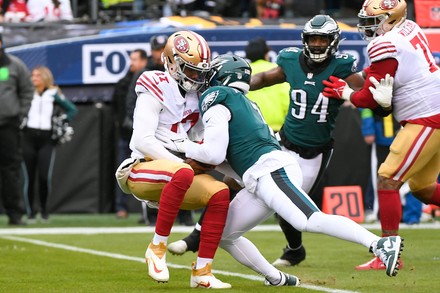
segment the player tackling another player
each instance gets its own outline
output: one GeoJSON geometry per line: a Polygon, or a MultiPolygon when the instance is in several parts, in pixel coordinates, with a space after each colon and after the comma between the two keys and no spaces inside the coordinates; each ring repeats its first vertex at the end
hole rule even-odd
{"type": "MultiPolygon", "coordinates": [[[[163,135],[163,142],[169,149],[184,153],[186,157],[211,165],[219,165],[226,160],[244,183],[244,187],[230,203],[227,219],[220,246],[227,251],[237,260],[265,277],[267,285],[285,285],[288,278],[267,261],[253,244],[243,236],[243,234],[270,217],[276,212],[298,230],[325,234],[363,245],[368,248],[386,264],[386,275],[396,276],[399,262],[399,256],[403,247],[402,239],[398,236],[392,236],[380,238],[348,218],[342,216],[323,214],[301,187],[302,177],[300,166],[294,157],[283,151],[273,133],[262,117],[257,105],[245,97],[250,85],[251,68],[243,58],[233,55],[219,55],[212,63],[211,87],[202,94],[199,105],[205,129],[203,144],[197,143],[181,137],[174,139],[171,132],[168,136],[163,135]]],[[[378,83],[375,93],[376,97],[391,91],[382,90],[383,87],[389,87],[393,85],[378,83]]]]}

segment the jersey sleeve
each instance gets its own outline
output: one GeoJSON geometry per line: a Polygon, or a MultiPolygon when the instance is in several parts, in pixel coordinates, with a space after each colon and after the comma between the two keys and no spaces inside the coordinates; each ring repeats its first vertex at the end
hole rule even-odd
{"type": "Polygon", "coordinates": [[[286,61],[287,63],[287,67],[289,62],[292,62],[292,60],[298,60],[299,57],[302,51],[302,50],[296,47],[287,47],[289,48],[285,48],[280,51],[277,57],[276,64],[283,68],[286,66],[286,61]]]}
{"type": "Polygon", "coordinates": [[[337,60],[337,65],[333,74],[334,75],[340,78],[344,79],[358,71],[357,65],[357,61],[355,57],[349,54],[336,54],[334,58],[337,60]]]}
{"type": "Polygon", "coordinates": [[[217,104],[221,104],[225,98],[226,96],[225,89],[221,90],[221,88],[216,86],[215,86],[208,89],[204,92],[200,98],[200,109],[202,116],[208,109],[217,104]]]}
{"type": "Polygon", "coordinates": [[[164,85],[169,83],[169,78],[164,72],[156,71],[146,71],[140,75],[136,82],[135,91],[138,96],[143,93],[149,93],[161,103],[163,103],[165,95],[164,85]]]}
{"type": "Polygon", "coordinates": [[[379,61],[386,59],[392,58],[396,58],[397,56],[397,49],[395,45],[389,39],[381,38],[383,37],[379,37],[374,40],[368,44],[367,48],[367,52],[371,62],[373,63],[379,61]]]}

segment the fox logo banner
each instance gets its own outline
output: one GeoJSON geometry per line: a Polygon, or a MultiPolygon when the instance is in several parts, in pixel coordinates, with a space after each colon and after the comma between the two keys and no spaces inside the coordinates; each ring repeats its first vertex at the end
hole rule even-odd
{"type": "Polygon", "coordinates": [[[135,49],[140,48],[149,51],[149,43],[121,43],[117,44],[105,44],[83,45],[82,48],[83,64],[82,68],[83,84],[100,84],[115,83],[127,73],[130,65],[130,53],[135,49]]]}

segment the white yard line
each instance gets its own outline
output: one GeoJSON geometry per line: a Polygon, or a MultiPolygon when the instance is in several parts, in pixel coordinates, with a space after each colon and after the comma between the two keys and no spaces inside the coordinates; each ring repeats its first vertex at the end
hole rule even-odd
{"type": "MultiPolygon", "coordinates": [[[[13,241],[24,242],[42,246],[66,250],[71,251],[112,258],[132,261],[144,263],[145,259],[143,258],[135,257],[119,254],[83,248],[67,245],[32,239],[29,239],[21,237],[3,235],[5,236],[0,236],[0,238],[13,241]]],[[[336,293],[357,293],[357,291],[351,291],[347,290],[335,289],[319,286],[305,284],[301,284],[300,287],[321,292],[336,293]]],[[[264,278],[254,275],[243,274],[218,270],[213,270],[213,273],[229,276],[239,277],[245,279],[259,281],[264,281],[264,278]]],[[[179,269],[185,269],[190,270],[190,267],[171,263],[167,263],[168,267],[179,269]]],[[[74,229],[72,228],[56,228],[60,231],[64,229],[74,229]]],[[[75,233],[78,234],[91,234],[91,231],[87,231],[90,233],[75,233]]],[[[44,229],[31,229],[34,230],[48,230],[49,228],[44,229]]],[[[97,231],[102,231],[103,228],[98,228],[97,231]]],[[[143,227],[143,232],[145,232],[146,227],[143,227]]],[[[45,234],[55,234],[53,233],[42,233],[45,234]]],[[[118,231],[123,229],[117,228],[118,231]]],[[[103,232],[107,234],[111,232],[103,232]]],[[[125,233],[129,233],[126,230],[125,233]]]]}
{"type": "MultiPolygon", "coordinates": [[[[0,229],[0,235],[30,235],[53,234],[61,235],[62,234],[112,234],[135,233],[154,233],[154,227],[141,226],[139,227],[92,227],[50,228],[31,228],[27,227],[23,228],[8,228],[0,229]]],[[[400,224],[399,228],[400,230],[411,229],[440,229],[440,222],[434,222],[432,223],[427,223],[412,225],[400,224]]],[[[259,225],[250,231],[281,231],[280,227],[277,225],[259,225]]],[[[182,226],[176,226],[172,228],[172,232],[181,233],[188,233],[192,231],[194,227],[182,226]]],[[[362,226],[369,230],[373,229],[380,230],[381,228],[379,223],[374,224],[362,224],[362,226]]]]}

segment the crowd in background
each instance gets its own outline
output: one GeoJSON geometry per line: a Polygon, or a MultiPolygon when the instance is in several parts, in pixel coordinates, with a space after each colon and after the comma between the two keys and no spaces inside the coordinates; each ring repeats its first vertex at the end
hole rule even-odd
{"type": "MultiPolygon", "coordinates": [[[[98,0],[91,1],[79,0],[73,1],[69,0],[0,0],[0,22],[11,23],[26,22],[30,23],[41,22],[109,22],[125,20],[150,19],[175,15],[185,16],[189,15],[206,16],[214,15],[233,18],[253,18],[275,20],[286,18],[305,17],[310,17],[318,12],[328,14],[335,17],[350,18],[355,18],[364,0],[347,1],[343,0],[333,0],[329,1],[317,0],[308,1],[288,0],[222,0],[218,1],[204,0],[98,0]]],[[[413,1],[407,1],[409,7],[408,12],[411,19],[413,13],[413,1]]]]}

